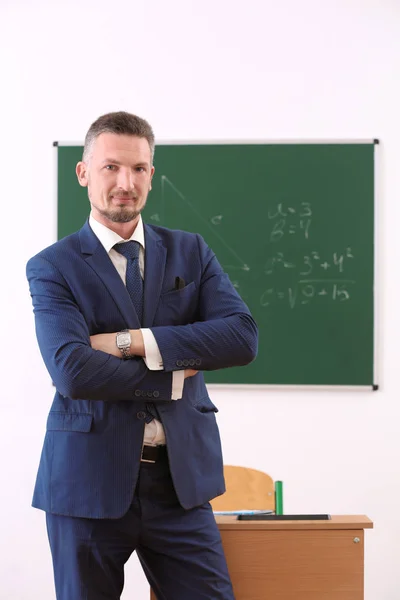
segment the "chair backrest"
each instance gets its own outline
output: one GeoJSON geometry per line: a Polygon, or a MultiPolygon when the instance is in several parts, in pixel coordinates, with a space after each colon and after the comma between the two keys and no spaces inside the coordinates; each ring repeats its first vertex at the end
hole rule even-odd
{"type": "Polygon", "coordinates": [[[222,495],[212,500],[211,504],[214,511],[253,510],[263,509],[268,510],[275,510],[275,496],[274,483],[271,477],[265,473],[251,468],[226,465],[224,467],[224,473],[226,485],[226,492],[222,495]]]}

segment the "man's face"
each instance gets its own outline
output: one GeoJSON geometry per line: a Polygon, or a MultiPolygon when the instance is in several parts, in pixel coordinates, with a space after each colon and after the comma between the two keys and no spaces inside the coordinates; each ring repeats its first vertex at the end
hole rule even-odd
{"type": "Polygon", "coordinates": [[[151,182],[154,171],[151,161],[151,152],[147,139],[135,136],[104,133],[98,136],[93,143],[91,155],[87,163],[83,162],[78,163],[76,170],[79,182],[83,186],[88,186],[88,194],[94,216],[116,223],[127,223],[136,219],[145,206],[148,194],[151,189],[151,182]]]}

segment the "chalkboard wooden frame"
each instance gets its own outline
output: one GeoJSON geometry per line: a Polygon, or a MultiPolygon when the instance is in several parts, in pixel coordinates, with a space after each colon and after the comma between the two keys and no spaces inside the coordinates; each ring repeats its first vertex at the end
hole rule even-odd
{"type": "MultiPolygon", "coordinates": [[[[238,145],[303,145],[360,145],[365,144],[374,145],[374,186],[373,221],[374,231],[372,243],[374,248],[373,263],[373,271],[375,284],[377,275],[376,240],[377,219],[376,210],[376,202],[378,182],[377,164],[375,148],[379,140],[367,139],[346,140],[310,139],[304,140],[296,139],[294,140],[234,140],[196,141],[192,140],[170,141],[159,141],[156,147],[169,146],[202,146],[217,145],[221,146],[238,145]]],[[[254,389],[272,389],[289,390],[298,389],[302,390],[309,389],[347,389],[351,390],[378,389],[377,380],[378,375],[377,371],[378,355],[377,345],[378,341],[377,330],[378,320],[376,294],[376,285],[374,285],[373,294],[373,346],[372,367],[373,375],[371,381],[365,384],[347,385],[336,384],[332,385],[326,384],[296,384],[251,382],[247,381],[230,383],[229,378],[230,370],[226,370],[226,380],[216,383],[211,381],[207,384],[211,387],[228,387],[233,384],[236,389],[241,388],[248,389],[249,385],[254,389]]],[[[58,148],[66,146],[78,146],[82,147],[82,143],[74,144],[70,142],[55,142],[54,145],[58,148]]],[[[156,169],[157,167],[157,149],[156,151],[156,169]]]]}

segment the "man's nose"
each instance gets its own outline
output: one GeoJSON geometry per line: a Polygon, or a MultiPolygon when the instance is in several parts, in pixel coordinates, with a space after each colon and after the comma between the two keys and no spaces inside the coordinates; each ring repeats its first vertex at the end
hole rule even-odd
{"type": "Polygon", "coordinates": [[[125,191],[130,191],[134,189],[135,185],[134,177],[132,171],[129,169],[120,169],[118,173],[117,184],[119,188],[125,191]]]}

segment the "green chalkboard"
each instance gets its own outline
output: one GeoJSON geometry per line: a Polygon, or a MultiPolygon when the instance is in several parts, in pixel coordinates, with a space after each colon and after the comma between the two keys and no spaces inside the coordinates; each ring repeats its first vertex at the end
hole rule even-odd
{"type": "MultiPolygon", "coordinates": [[[[208,373],[206,377],[208,383],[373,386],[374,378],[374,162],[376,144],[372,143],[302,143],[158,145],[156,149],[153,187],[143,217],[145,222],[201,233],[214,252],[251,310],[260,330],[259,353],[255,362],[245,367],[208,373]]],[[[87,193],[76,181],[75,166],[82,153],[82,146],[58,146],[58,236],[62,237],[81,227],[89,212],[87,193]]]]}

